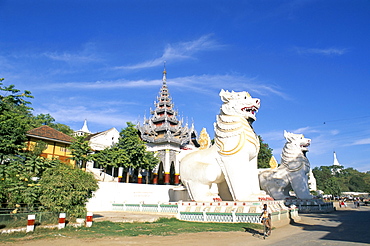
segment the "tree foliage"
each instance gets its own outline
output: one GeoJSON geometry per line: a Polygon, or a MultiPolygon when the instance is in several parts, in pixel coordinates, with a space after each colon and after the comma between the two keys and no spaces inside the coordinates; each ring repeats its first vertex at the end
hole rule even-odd
{"type": "MultiPolygon", "coordinates": [[[[55,123],[54,118],[49,115],[40,115],[36,117],[32,115],[32,109],[28,100],[32,97],[31,92],[27,91],[22,92],[14,87],[14,85],[6,86],[2,84],[3,79],[0,79],[0,200],[1,206],[6,206],[13,207],[17,204],[29,207],[39,206],[41,199],[44,206],[53,210],[59,208],[58,212],[69,212],[72,216],[84,212],[85,204],[87,200],[97,188],[97,182],[91,175],[63,164],[58,160],[47,159],[40,156],[46,145],[42,142],[37,142],[35,146],[29,151],[24,151],[26,136],[26,132],[31,129],[43,125],[49,125],[58,130],[63,128],[70,129],[69,127],[62,124],[55,123]],[[58,203],[63,200],[62,206],[58,203]]],[[[79,152],[80,156],[85,157],[84,155],[79,152]]]]}
{"type": "Polygon", "coordinates": [[[73,156],[71,159],[72,159],[76,162],[76,166],[80,168],[85,168],[86,166],[86,162],[92,160],[94,156],[89,155],[92,151],[87,140],[85,140],[85,136],[76,136],[74,142],[70,145],[70,149],[73,156]]]}
{"type": "Polygon", "coordinates": [[[272,157],[272,150],[266,142],[265,144],[261,136],[258,135],[258,137],[260,144],[260,149],[258,155],[258,168],[270,168],[270,165],[269,165],[271,157],[272,157]]]}
{"type": "Polygon", "coordinates": [[[55,122],[55,119],[49,114],[40,114],[38,115],[33,117],[32,122],[33,129],[34,128],[39,127],[43,125],[46,125],[51,127],[57,130],[70,136],[73,136],[74,131],[68,126],[67,125],[55,122]]]}
{"type": "Polygon", "coordinates": [[[346,168],[345,170],[343,166],[332,165],[334,166],[322,166],[313,168],[313,173],[316,179],[318,189],[324,191],[325,194],[331,194],[335,196],[339,196],[343,192],[370,192],[370,173],[363,173],[356,170],[352,168],[346,168]]]}
{"type": "Polygon", "coordinates": [[[98,189],[97,181],[95,179],[92,174],[70,166],[65,164],[61,164],[53,168],[47,170],[40,181],[41,192],[40,201],[42,205],[55,212],[67,212],[72,217],[83,217],[86,213],[85,203],[92,197],[92,192],[98,189]]]}
{"type": "Polygon", "coordinates": [[[14,87],[14,85],[7,86],[3,86],[3,83],[1,83],[4,79],[0,79],[0,164],[8,155],[15,155],[20,153],[23,148],[26,137],[26,133],[30,128],[29,124],[31,116],[32,116],[31,112],[32,108],[28,106],[31,103],[27,100],[33,97],[29,91],[22,92],[14,87]]]}
{"type": "MultiPolygon", "coordinates": [[[[121,151],[119,152],[120,160],[116,162],[119,167],[123,167],[129,169],[129,168],[133,169],[137,168],[146,169],[148,170],[154,168],[158,164],[159,160],[155,157],[153,152],[146,151],[146,146],[144,141],[142,141],[134,124],[127,122],[127,127],[121,130],[120,135],[119,141],[115,147],[117,151],[121,151]]],[[[127,173],[126,182],[128,182],[128,171],[127,173]]]]}
{"type": "Polygon", "coordinates": [[[30,157],[13,156],[13,158],[7,159],[0,167],[0,203],[6,204],[11,207],[13,207],[17,204],[24,204],[28,207],[33,207],[39,204],[40,188],[38,181],[42,176],[44,171],[60,163],[58,160],[52,160],[41,157],[30,157]]]}

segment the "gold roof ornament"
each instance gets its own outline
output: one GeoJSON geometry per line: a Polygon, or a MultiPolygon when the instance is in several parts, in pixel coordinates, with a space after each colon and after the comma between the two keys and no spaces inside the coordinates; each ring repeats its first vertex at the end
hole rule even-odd
{"type": "Polygon", "coordinates": [[[206,128],[202,128],[198,142],[200,145],[199,149],[201,150],[203,149],[207,149],[209,147],[210,143],[210,139],[209,135],[206,130],[206,128]]]}
{"type": "Polygon", "coordinates": [[[278,164],[274,156],[272,156],[269,162],[270,168],[273,169],[277,168],[278,166],[278,164]]]}

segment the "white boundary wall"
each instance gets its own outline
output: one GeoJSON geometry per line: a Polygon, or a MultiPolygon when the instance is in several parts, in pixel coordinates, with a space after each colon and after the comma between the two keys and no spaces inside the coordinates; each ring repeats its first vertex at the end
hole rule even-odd
{"type": "Polygon", "coordinates": [[[152,204],[173,202],[181,200],[189,200],[188,194],[185,188],[181,186],[165,185],[137,184],[133,183],[99,182],[99,188],[93,195],[86,205],[88,211],[92,212],[97,211],[112,211],[112,204],[121,204],[126,203],[137,204],[141,203],[148,204],[152,204]]]}

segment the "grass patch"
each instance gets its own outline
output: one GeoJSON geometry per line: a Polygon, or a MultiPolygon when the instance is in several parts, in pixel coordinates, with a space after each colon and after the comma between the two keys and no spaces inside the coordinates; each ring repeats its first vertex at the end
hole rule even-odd
{"type": "Polygon", "coordinates": [[[261,225],[246,223],[210,223],[181,221],[174,218],[161,218],[155,222],[135,223],[123,223],[106,221],[100,222],[94,222],[92,227],[88,228],[84,227],[75,228],[70,225],[63,229],[41,228],[36,228],[34,232],[29,233],[21,232],[16,232],[9,234],[0,234],[0,240],[3,242],[19,242],[27,240],[47,239],[60,237],[75,238],[87,238],[91,239],[95,238],[112,237],[124,237],[146,235],[166,236],[183,233],[212,232],[245,231],[246,228],[257,229],[262,229],[261,225]]]}

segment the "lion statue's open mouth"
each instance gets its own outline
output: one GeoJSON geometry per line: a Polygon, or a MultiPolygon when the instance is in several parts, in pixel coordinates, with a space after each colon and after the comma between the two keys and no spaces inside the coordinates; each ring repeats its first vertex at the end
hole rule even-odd
{"type": "Polygon", "coordinates": [[[245,112],[253,114],[253,115],[258,112],[258,108],[254,106],[252,107],[244,107],[240,110],[242,111],[246,111],[245,112]]]}
{"type": "Polygon", "coordinates": [[[221,99],[224,103],[221,108],[221,114],[225,115],[240,116],[246,119],[250,123],[256,121],[256,113],[258,112],[260,105],[260,99],[256,98],[252,98],[248,92],[238,92],[230,91],[232,92],[222,90],[220,94],[221,99]]]}

